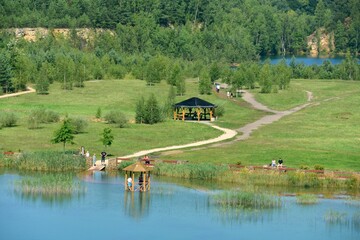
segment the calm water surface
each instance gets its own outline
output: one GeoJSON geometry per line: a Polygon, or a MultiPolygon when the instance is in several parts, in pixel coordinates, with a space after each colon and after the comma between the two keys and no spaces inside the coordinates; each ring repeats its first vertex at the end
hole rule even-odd
{"type": "MultiPolygon", "coordinates": [[[[345,59],[342,57],[334,57],[328,58],[312,57],[302,56],[299,56],[295,57],[295,62],[298,64],[303,64],[307,66],[315,65],[319,65],[323,64],[324,61],[330,61],[333,65],[338,64],[339,64],[345,59]]],[[[271,64],[277,64],[284,59],[285,59],[286,63],[289,65],[292,59],[292,56],[288,56],[284,57],[280,56],[275,56],[269,58],[271,64]]],[[[262,59],[262,62],[266,60],[267,59],[262,59]]],[[[358,63],[360,63],[360,60],[358,60],[358,63]]]]}
{"type": "Polygon", "coordinates": [[[68,198],[58,199],[46,199],[39,197],[26,197],[14,191],[14,181],[21,178],[20,174],[8,173],[0,174],[0,239],[88,239],[196,239],[328,239],[360,239],[360,202],[350,202],[344,198],[336,199],[329,199],[321,198],[318,204],[309,206],[297,205],[295,197],[282,197],[283,206],[279,209],[260,211],[228,211],[222,210],[212,204],[210,199],[213,194],[222,190],[215,187],[211,190],[207,187],[198,184],[196,188],[183,186],[153,177],[151,192],[143,193],[137,192],[133,193],[125,192],[123,184],[123,176],[110,176],[106,173],[97,172],[93,174],[79,176],[81,183],[87,189],[85,193],[68,198]],[[324,217],[330,211],[336,211],[346,216],[342,222],[332,224],[325,222],[324,217]]]}

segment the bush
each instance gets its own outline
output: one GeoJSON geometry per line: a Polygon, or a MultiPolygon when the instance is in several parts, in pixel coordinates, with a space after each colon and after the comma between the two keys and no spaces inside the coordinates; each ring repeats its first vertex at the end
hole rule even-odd
{"type": "Polygon", "coordinates": [[[321,165],[316,164],[315,166],[314,164],[314,169],[317,170],[324,170],[324,167],[321,165]]]}
{"type": "Polygon", "coordinates": [[[35,129],[40,127],[40,123],[54,123],[59,121],[61,119],[60,118],[59,114],[53,111],[41,108],[39,109],[35,109],[31,111],[29,116],[28,119],[28,128],[31,129],[35,129]]]}
{"type": "Polygon", "coordinates": [[[224,107],[223,106],[219,106],[217,107],[215,112],[217,117],[222,117],[224,115],[225,111],[224,107]]]}
{"type": "Polygon", "coordinates": [[[112,111],[107,114],[106,113],[105,120],[110,124],[115,124],[119,126],[117,127],[123,128],[127,126],[125,125],[129,122],[128,121],[126,117],[122,112],[116,111],[112,111]]]}
{"type": "Polygon", "coordinates": [[[40,123],[54,123],[59,121],[60,119],[60,118],[59,114],[53,111],[41,108],[39,109],[35,109],[30,112],[29,119],[32,118],[39,122],[40,123]]]}
{"type": "Polygon", "coordinates": [[[16,115],[13,113],[9,113],[5,112],[0,115],[0,126],[3,127],[12,127],[16,125],[18,119],[16,115]]]}
{"type": "Polygon", "coordinates": [[[88,124],[89,123],[85,120],[80,118],[70,118],[70,124],[73,130],[73,133],[76,134],[83,133],[86,128],[87,128],[88,124]]]}

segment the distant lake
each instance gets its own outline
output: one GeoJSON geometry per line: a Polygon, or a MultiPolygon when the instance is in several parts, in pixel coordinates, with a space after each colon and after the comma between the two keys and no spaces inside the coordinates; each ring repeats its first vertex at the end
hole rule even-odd
{"type": "MultiPolygon", "coordinates": [[[[295,62],[298,63],[303,63],[303,64],[308,66],[315,65],[319,65],[323,64],[323,62],[327,60],[331,62],[333,65],[338,64],[339,64],[346,58],[342,57],[323,58],[317,57],[298,56],[296,57],[295,58],[295,62]]],[[[277,57],[273,57],[265,58],[261,59],[261,62],[263,62],[267,59],[270,59],[271,64],[277,64],[283,59],[285,59],[286,63],[289,64],[291,62],[292,56],[284,56],[286,57],[279,56],[275,56],[277,57]]],[[[360,60],[358,60],[358,63],[360,63],[360,60]]]]}
{"type": "MultiPolygon", "coordinates": [[[[349,201],[349,196],[340,193],[332,198],[325,198],[326,193],[315,193],[319,198],[319,203],[312,205],[298,205],[295,197],[286,196],[294,194],[285,189],[272,189],[276,194],[281,196],[282,207],[278,209],[256,210],[244,210],[222,209],[211,204],[211,196],[224,190],[217,183],[169,179],[163,179],[153,176],[151,192],[124,192],[124,176],[111,174],[104,172],[89,172],[78,176],[77,180],[87,189],[85,193],[65,198],[26,195],[14,192],[14,181],[27,176],[23,173],[0,173],[0,239],[32,239],[36,240],[49,239],[55,240],[76,239],[98,240],[103,239],[244,239],[283,239],[290,238],[294,240],[310,239],[329,240],[345,239],[350,240],[360,239],[360,200],[349,201]],[[325,217],[332,217],[334,221],[327,221],[325,217]]],[[[242,187],[234,184],[231,188],[241,192],[242,187]]],[[[264,191],[269,192],[272,188],[266,187],[264,191]]],[[[42,173],[36,173],[31,176],[37,176],[42,173]]]]}

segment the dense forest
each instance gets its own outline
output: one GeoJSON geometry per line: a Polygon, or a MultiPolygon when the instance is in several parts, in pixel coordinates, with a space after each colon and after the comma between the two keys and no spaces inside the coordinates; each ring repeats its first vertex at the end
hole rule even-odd
{"type": "MultiPolygon", "coordinates": [[[[36,0],[24,0],[10,1],[0,0],[0,84],[4,93],[24,89],[27,82],[36,83],[38,92],[46,93],[47,86],[54,81],[61,81],[65,89],[84,86],[84,82],[89,79],[120,78],[130,74],[151,84],[164,79],[178,88],[178,94],[185,92],[183,77],[200,77],[204,80],[200,93],[208,93],[209,86],[216,78],[221,78],[239,87],[245,85],[254,86],[254,79],[260,79],[266,75],[270,76],[281,70],[285,78],[296,77],[310,78],[314,77],[325,78],[359,79],[359,66],[351,56],[359,55],[360,41],[360,0],[210,0],[36,0]],[[329,52],[333,54],[347,54],[347,62],[340,66],[333,66],[328,63],[320,67],[307,67],[299,65],[267,67],[256,65],[260,57],[272,55],[290,55],[307,54],[309,50],[307,37],[313,34],[320,44],[321,34],[328,34],[334,47],[329,52]],[[71,29],[68,36],[60,37],[51,34],[40,36],[33,42],[29,42],[15,36],[9,29],[26,27],[65,28],[71,29]],[[95,33],[91,40],[83,38],[79,33],[80,28],[92,29],[95,33]],[[240,72],[227,71],[230,63],[241,63],[240,72]]],[[[258,80],[259,85],[269,84],[263,91],[269,93],[275,84],[279,89],[286,88],[286,84],[280,84],[278,78],[258,80]]]]}

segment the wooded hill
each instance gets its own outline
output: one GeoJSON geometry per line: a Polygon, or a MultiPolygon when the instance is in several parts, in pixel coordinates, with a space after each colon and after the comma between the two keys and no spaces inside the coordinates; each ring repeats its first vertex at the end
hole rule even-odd
{"type": "Polygon", "coordinates": [[[0,0],[0,28],[27,27],[66,28],[99,28],[112,29],[118,33],[117,49],[129,53],[145,53],[153,55],[154,51],[172,57],[180,57],[190,61],[198,58],[215,59],[225,59],[231,62],[255,59],[259,56],[286,54],[294,54],[305,53],[309,51],[306,37],[315,33],[320,28],[329,33],[334,33],[334,46],[333,53],[344,53],[348,48],[352,54],[359,53],[360,27],[360,1],[356,0],[213,0],[108,0],[24,0],[12,1],[0,0]]]}

